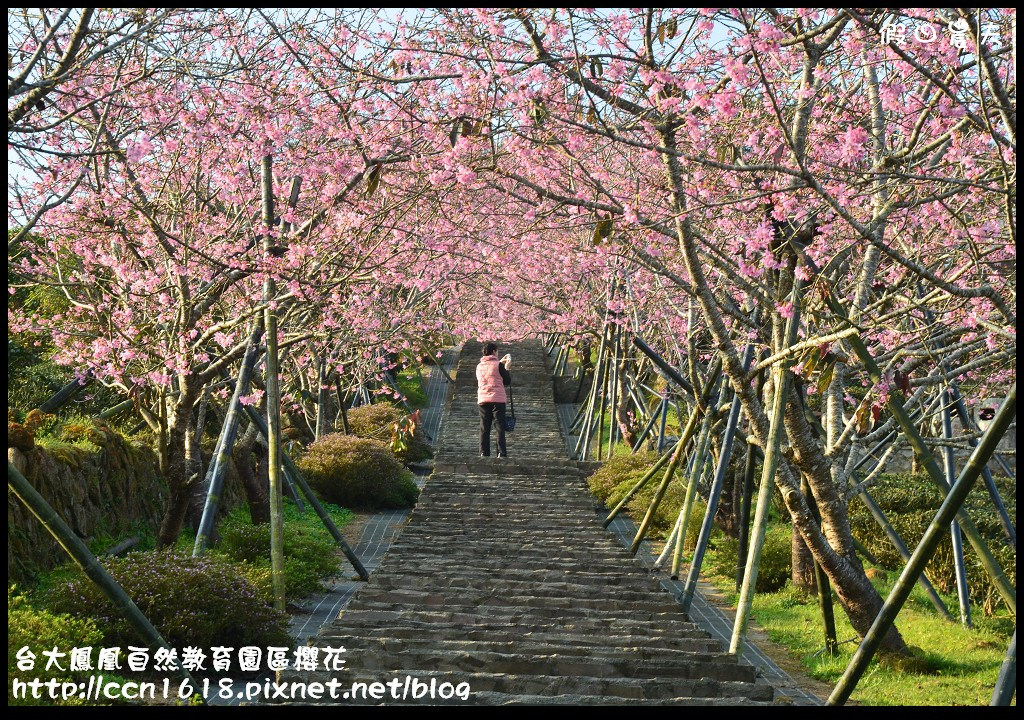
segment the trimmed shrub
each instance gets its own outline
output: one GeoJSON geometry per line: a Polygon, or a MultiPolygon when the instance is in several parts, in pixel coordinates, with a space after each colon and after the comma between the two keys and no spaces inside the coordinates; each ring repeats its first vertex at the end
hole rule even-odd
{"type": "MultiPolygon", "coordinates": [[[[769,593],[778,591],[785,587],[791,576],[791,548],[792,526],[785,523],[772,523],[767,526],[755,589],[757,593],[769,593]]],[[[708,572],[728,577],[734,577],[738,540],[722,535],[717,542],[717,552],[708,554],[705,567],[708,572]]]]}
{"type": "MultiPolygon", "coordinates": [[[[639,453],[614,456],[607,461],[587,479],[591,491],[599,501],[612,506],[642,477],[657,460],[659,456],[654,453],[639,453]],[[623,484],[631,480],[631,484],[620,493],[614,502],[609,502],[609,498],[618,486],[623,484]]],[[[650,482],[658,482],[655,478],[650,482]]]]}
{"type": "MultiPolygon", "coordinates": [[[[378,403],[357,407],[347,411],[350,430],[355,436],[379,441],[389,446],[393,436],[395,424],[407,416],[404,411],[388,403],[378,403]]],[[[405,449],[395,454],[403,464],[431,458],[433,453],[422,432],[421,428],[417,426],[412,440],[405,449]]]]}
{"type": "MultiPolygon", "coordinates": [[[[284,537],[286,597],[297,600],[323,588],[322,580],[337,575],[340,566],[336,545],[324,534],[315,534],[304,528],[288,524],[284,537]]],[[[240,515],[234,515],[225,520],[220,527],[220,541],[217,550],[232,560],[243,564],[240,571],[254,583],[268,602],[272,597],[272,588],[270,578],[270,524],[253,525],[240,515]]]]}
{"type": "Polygon", "coordinates": [[[412,507],[415,503],[419,492],[411,476],[384,443],[376,440],[341,434],[330,434],[313,443],[299,462],[300,469],[308,478],[311,485],[324,500],[347,507],[371,509],[412,507]]]}
{"type": "MultiPolygon", "coordinates": [[[[131,553],[127,557],[110,559],[103,564],[172,647],[199,646],[290,645],[287,630],[288,616],[270,606],[254,585],[232,564],[210,553],[195,559],[186,551],[170,550],[131,553]]],[[[142,640],[101,591],[84,575],[78,574],[74,579],[56,586],[49,593],[50,606],[58,612],[64,612],[79,618],[92,618],[108,643],[114,645],[139,644],[142,640]]]]}
{"type": "MultiPolygon", "coordinates": [[[[14,678],[25,680],[36,678],[44,682],[54,678],[60,681],[87,682],[91,671],[61,671],[54,669],[46,670],[46,657],[41,653],[57,647],[59,651],[69,655],[73,647],[93,647],[101,643],[103,636],[92,620],[73,617],[66,614],[56,614],[43,609],[32,608],[23,596],[13,595],[9,585],[8,606],[8,695],[9,705],[50,705],[54,703],[48,699],[16,698],[12,694],[14,678]],[[18,669],[18,651],[26,645],[35,656],[33,670],[23,672],[18,669]]],[[[77,699],[63,704],[85,704],[77,699]]],[[[64,667],[68,666],[65,658],[64,667]]]]}
{"type": "MultiPolygon", "coordinates": [[[[925,474],[898,473],[881,475],[870,492],[906,544],[912,549],[918,544],[942,502],[942,495],[925,474]]],[[[1012,585],[1016,586],[1016,553],[1005,538],[999,518],[980,478],[966,500],[965,507],[1012,585]]],[[[854,535],[866,545],[884,567],[895,570],[902,569],[904,562],[878,526],[861,500],[855,497],[850,503],[850,522],[854,535]]],[[[988,614],[1004,603],[965,537],[965,562],[971,598],[988,614]]],[[[951,542],[947,539],[940,543],[926,570],[929,580],[942,592],[953,593],[957,590],[951,542]]],[[[996,483],[1012,520],[1016,523],[1015,481],[1005,478],[996,478],[996,483]]]]}
{"type": "MultiPolygon", "coordinates": [[[[615,456],[606,462],[587,480],[592,492],[609,508],[614,507],[650,469],[659,456],[654,453],[615,456]]],[[[674,526],[685,499],[686,489],[684,469],[678,467],[651,522],[648,537],[653,540],[665,539],[674,526]]],[[[664,476],[667,464],[626,504],[626,511],[638,524],[646,513],[664,476]]],[[[687,530],[686,547],[692,547],[698,535],[704,512],[704,504],[699,494],[694,498],[687,530]]]]}

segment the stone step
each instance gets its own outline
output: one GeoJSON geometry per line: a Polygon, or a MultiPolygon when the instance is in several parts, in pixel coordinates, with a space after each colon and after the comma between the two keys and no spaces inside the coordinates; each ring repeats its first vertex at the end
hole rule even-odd
{"type": "Polygon", "coordinates": [[[557,635],[546,641],[539,641],[529,636],[507,640],[454,638],[450,639],[425,638],[417,633],[407,638],[390,634],[385,634],[331,638],[334,644],[343,643],[348,657],[356,657],[364,654],[418,652],[492,652],[505,654],[544,655],[554,654],[571,657],[606,658],[614,659],[627,658],[633,663],[651,661],[666,662],[698,660],[705,661],[712,659],[726,663],[736,662],[733,657],[722,653],[717,642],[704,638],[681,639],[672,646],[625,645],[621,646],[586,645],[562,641],[557,635]]]}
{"type": "Polygon", "coordinates": [[[566,649],[582,653],[629,652],[637,648],[652,652],[659,649],[701,652],[720,652],[721,645],[692,623],[681,623],[673,635],[655,636],[626,633],[593,632],[573,633],[563,629],[523,631],[521,625],[495,624],[487,628],[466,628],[453,624],[433,624],[428,627],[423,624],[392,626],[368,626],[360,628],[358,634],[346,634],[343,629],[335,627],[325,629],[318,640],[324,644],[357,646],[359,640],[386,639],[411,641],[440,647],[449,643],[476,643],[483,647],[522,642],[566,649]]]}
{"type": "Polygon", "coordinates": [[[674,637],[688,626],[687,617],[681,613],[673,615],[673,620],[638,616],[620,617],[577,616],[569,618],[565,613],[535,612],[524,609],[517,613],[499,612],[490,613],[452,612],[414,608],[399,610],[360,608],[356,600],[338,616],[339,625],[349,631],[359,628],[376,627],[417,627],[432,635],[436,632],[446,637],[457,637],[459,632],[466,630],[494,630],[507,633],[513,637],[526,632],[563,632],[567,635],[597,633],[643,635],[653,637],[674,637]]]}
{"type": "Polygon", "coordinates": [[[486,605],[476,606],[439,606],[435,608],[411,607],[384,603],[364,602],[357,596],[338,618],[345,619],[353,613],[375,613],[375,621],[385,621],[396,625],[403,617],[428,622],[464,622],[475,625],[484,624],[496,619],[507,623],[520,622],[547,621],[569,625],[606,623],[618,627],[661,629],[670,632],[676,622],[687,622],[687,618],[677,604],[664,611],[637,611],[607,610],[572,607],[518,606],[486,605]]]}
{"type": "Polygon", "coordinates": [[[537,563],[526,564],[510,562],[508,558],[497,555],[485,556],[478,554],[459,557],[444,557],[418,545],[415,554],[410,550],[399,555],[390,551],[385,558],[385,563],[395,563],[400,569],[411,565],[438,573],[446,573],[450,570],[464,570],[494,576],[502,576],[505,570],[514,571],[570,571],[582,569],[611,573],[622,565],[622,561],[610,562],[596,565],[592,562],[581,562],[575,559],[565,560],[556,557],[537,563]]]}
{"type": "Polygon", "coordinates": [[[416,565],[403,568],[401,574],[374,573],[365,587],[372,586],[376,583],[402,585],[407,581],[412,582],[423,581],[433,583],[437,588],[461,583],[472,585],[478,583],[486,585],[500,582],[524,584],[563,582],[572,585],[596,586],[613,588],[621,587],[645,586],[660,592],[660,583],[645,570],[629,569],[621,573],[615,569],[603,572],[589,567],[561,570],[506,567],[499,575],[486,569],[479,569],[462,566],[446,566],[443,574],[439,574],[435,568],[416,565]]]}
{"type": "MultiPolygon", "coordinates": [[[[524,705],[532,706],[541,705],[566,705],[577,706],[609,704],[609,699],[603,696],[583,695],[563,695],[549,696],[488,692],[472,693],[466,705],[509,705],[513,706],[524,705]]],[[[667,706],[721,706],[736,707],[738,698],[733,697],[713,698],[705,697],[671,697],[673,698],[644,699],[644,705],[667,706]]],[[[742,699],[743,706],[768,706],[772,703],[762,700],[754,700],[747,697],[742,699]]],[[[456,704],[451,701],[446,701],[450,704],[456,704]]]]}
{"type": "Polygon", "coordinates": [[[499,673],[522,676],[585,676],[599,678],[626,678],[662,680],[711,678],[715,680],[753,683],[756,679],[755,667],[730,662],[728,655],[695,654],[670,660],[638,662],[633,658],[620,655],[613,659],[579,655],[531,654],[519,651],[509,654],[479,650],[424,650],[408,649],[394,653],[383,651],[359,653],[347,648],[346,669],[351,672],[367,671],[384,673],[390,671],[415,672],[443,667],[450,673],[478,672],[499,673]]]}
{"type": "Polygon", "coordinates": [[[563,609],[574,611],[589,610],[630,614],[638,612],[661,612],[666,613],[681,612],[680,605],[669,599],[658,599],[650,594],[635,594],[631,597],[600,597],[573,595],[563,590],[548,592],[543,588],[532,594],[511,594],[506,592],[447,589],[428,591],[409,589],[378,589],[364,587],[353,602],[364,608],[381,607],[401,609],[405,607],[439,607],[451,611],[498,607],[512,609],[522,608],[563,609]]]}
{"type": "Polygon", "coordinates": [[[521,595],[529,593],[538,596],[554,596],[572,598],[591,598],[597,596],[608,596],[620,601],[631,599],[641,600],[655,597],[658,587],[656,581],[612,585],[606,582],[582,582],[513,580],[480,576],[472,579],[464,578],[453,580],[447,577],[439,579],[435,575],[404,576],[400,579],[394,578],[374,578],[359,590],[360,596],[371,589],[382,592],[403,591],[482,594],[487,592],[521,595]]]}

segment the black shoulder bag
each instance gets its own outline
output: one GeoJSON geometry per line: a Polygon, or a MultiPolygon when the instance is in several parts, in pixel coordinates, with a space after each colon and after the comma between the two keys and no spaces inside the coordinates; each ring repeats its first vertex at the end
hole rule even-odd
{"type": "Polygon", "coordinates": [[[514,406],[514,400],[512,394],[512,384],[511,379],[508,388],[508,394],[510,409],[508,413],[506,413],[504,420],[504,428],[505,432],[513,432],[516,426],[516,420],[514,406]]]}

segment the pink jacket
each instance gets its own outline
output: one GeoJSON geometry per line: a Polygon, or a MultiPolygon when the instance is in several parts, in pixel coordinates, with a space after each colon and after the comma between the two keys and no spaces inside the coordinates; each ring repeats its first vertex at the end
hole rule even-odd
{"type": "Polygon", "coordinates": [[[495,354],[482,357],[476,368],[476,374],[478,386],[478,405],[489,402],[504,403],[508,401],[499,369],[499,361],[495,354]]]}

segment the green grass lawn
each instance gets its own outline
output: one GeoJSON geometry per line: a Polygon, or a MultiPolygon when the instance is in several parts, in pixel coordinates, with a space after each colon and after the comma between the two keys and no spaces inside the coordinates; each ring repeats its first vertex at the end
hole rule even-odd
{"type": "MultiPolygon", "coordinates": [[[[850,700],[869,705],[987,705],[1014,627],[1014,619],[1004,611],[987,618],[979,607],[972,606],[973,629],[943,620],[917,585],[897,619],[896,625],[915,657],[898,667],[891,662],[874,660],[859,682],[850,700]]],[[[781,591],[754,595],[752,619],[764,628],[771,640],[786,648],[790,655],[801,663],[808,675],[833,686],[845,669],[858,645],[857,636],[836,599],[834,603],[839,652],[834,658],[825,653],[821,615],[817,599],[787,584],[781,591]]],[[[702,576],[725,594],[726,601],[734,608],[738,598],[731,572],[735,565],[735,556],[716,549],[708,551],[702,576]]],[[[872,581],[883,597],[889,593],[899,573],[889,570],[886,578],[872,581]]],[[[957,601],[955,595],[942,595],[944,602],[956,615],[957,601]]]]}
{"type": "Polygon", "coordinates": [[[412,409],[423,408],[429,406],[429,400],[422,382],[421,376],[416,367],[410,366],[396,374],[396,384],[400,392],[405,396],[406,400],[412,409]]]}

